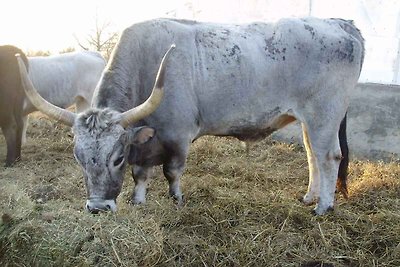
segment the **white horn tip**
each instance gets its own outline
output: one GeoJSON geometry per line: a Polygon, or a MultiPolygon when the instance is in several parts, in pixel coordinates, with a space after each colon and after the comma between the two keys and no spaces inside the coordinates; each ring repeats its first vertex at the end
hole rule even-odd
{"type": "Polygon", "coordinates": [[[176,44],[174,42],[171,46],[171,48],[175,48],[176,46],[176,44]]]}

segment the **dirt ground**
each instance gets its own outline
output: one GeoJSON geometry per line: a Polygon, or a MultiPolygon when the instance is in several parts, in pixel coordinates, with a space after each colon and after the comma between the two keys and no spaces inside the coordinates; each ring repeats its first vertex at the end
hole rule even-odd
{"type": "MultiPolygon", "coordinates": [[[[323,216],[315,216],[311,214],[312,207],[305,206],[297,200],[306,192],[308,180],[308,167],[305,153],[302,147],[275,142],[268,139],[252,146],[248,154],[237,139],[211,137],[201,138],[193,144],[186,169],[181,181],[185,199],[184,207],[178,209],[167,195],[167,183],[158,167],[150,185],[146,205],[135,206],[127,203],[132,193],[133,183],[128,167],[122,192],[118,199],[119,212],[94,215],[84,212],[85,192],[82,173],[73,156],[73,136],[70,129],[36,116],[31,121],[28,130],[28,141],[22,151],[22,160],[10,168],[0,167],[0,266],[304,266],[400,266],[400,162],[376,162],[352,160],[350,165],[349,200],[338,195],[335,211],[323,216]]],[[[4,162],[6,150],[4,138],[0,136],[0,160],[4,162]]]]}

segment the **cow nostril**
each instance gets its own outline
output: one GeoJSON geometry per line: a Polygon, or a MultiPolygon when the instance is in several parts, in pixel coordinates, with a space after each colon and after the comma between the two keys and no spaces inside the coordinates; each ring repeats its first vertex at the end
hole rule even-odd
{"type": "Polygon", "coordinates": [[[98,214],[99,213],[99,209],[93,208],[88,204],[87,203],[86,207],[88,211],[92,214],[98,214]]]}
{"type": "Polygon", "coordinates": [[[110,210],[111,208],[111,206],[107,204],[106,207],[107,210],[110,210]]]}
{"type": "Polygon", "coordinates": [[[99,212],[99,210],[98,209],[97,209],[90,210],[90,213],[93,214],[98,214],[99,212]]]}

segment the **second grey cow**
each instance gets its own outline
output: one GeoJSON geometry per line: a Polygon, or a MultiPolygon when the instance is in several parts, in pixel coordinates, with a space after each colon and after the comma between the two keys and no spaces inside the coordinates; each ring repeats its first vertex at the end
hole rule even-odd
{"type": "MultiPolygon", "coordinates": [[[[75,104],[77,112],[82,112],[90,107],[94,91],[104,69],[106,64],[105,60],[99,52],[89,51],[77,51],[58,55],[34,57],[28,57],[29,65],[29,76],[38,92],[44,98],[51,103],[59,107],[67,108],[75,104]]],[[[23,105],[24,123],[22,143],[25,143],[27,126],[28,126],[27,115],[38,109],[25,97],[23,105]]]]}

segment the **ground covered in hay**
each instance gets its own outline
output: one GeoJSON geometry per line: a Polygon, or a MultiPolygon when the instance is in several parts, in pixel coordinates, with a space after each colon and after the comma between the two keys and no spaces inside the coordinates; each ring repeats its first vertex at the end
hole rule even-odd
{"type": "MultiPolygon", "coordinates": [[[[338,195],[336,210],[325,216],[316,217],[311,214],[312,207],[303,206],[297,199],[307,190],[308,174],[305,151],[299,146],[277,143],[268,139],[253,146],[248,154],[236,139],[207,137],[199,139],[192,147],[186,171],[182,179],[182,188],[185,194],[185,205],[179,209],[175,208],[173,201],[167,197],[167,184],[158,167],[149,189],[147,204],[140,206],[132,206],[126,203],[132,192],[133,181],[127,170],[123,191],[119,198],[119,211],[115,214],[90,215],[84,211],[85,191],[81,171],[73,158],[72,147],[73,138],[69,129],[42,118],[32,119],[28,134],[28,142],[23,149],[23,160],[11,168],[0,167],[0,266],[309,266],[400,266],[400,164],[394,160],[389,163],[361,161],[352,161],[350,165],[350,197],[347,201],[338,195]]],[[[0,137],[0,161],[5,159],[5,140],[0,137]]]]}

